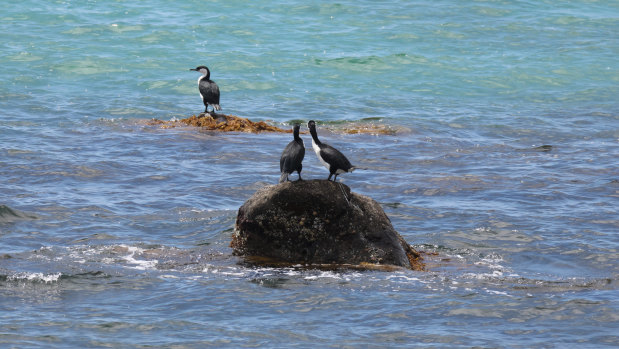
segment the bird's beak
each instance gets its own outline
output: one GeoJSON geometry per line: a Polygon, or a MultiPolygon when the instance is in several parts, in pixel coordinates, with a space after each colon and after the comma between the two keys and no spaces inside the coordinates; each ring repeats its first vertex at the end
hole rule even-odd
{"type": "Polygon", "coordinates": [[[188,69],[191,71],[197,71],[197,69],[193,68],[188,69]]]}

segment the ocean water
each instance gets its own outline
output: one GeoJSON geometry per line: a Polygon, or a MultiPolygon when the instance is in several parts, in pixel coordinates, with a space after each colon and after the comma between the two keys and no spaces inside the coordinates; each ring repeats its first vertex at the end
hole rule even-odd
{"type": "MultiPolygon", "coordinates": [[[[2,5],[0,21],[0,348],[270,347],[509,348],[598,348],[619,346],[619,4],[611,1],[370,1],[310,2],[285,0],[274,2],[208,1],[23,1],[2,5]],[[234,256],[228,247],[238,207],[259,188],[277,183],[279,157],[291,134],[217,133],[189,127],[165,129],[147,124],[149,119],[175,120],[203,111],[192,67],[208,65],[221,90],[221,111],[286,128],[294,121],[316,120],[322,140],[339,148],[360,170],[340,176],[342,183],[379,201],[401,235],[426,256],[427,272],[255,267],[234,256]],[[346,129],[370,126],[392,130],[391,134],[348,134],[346,129]]],[[[308,147],[303,178],[326,178],[328,174],[308,147]]]]}

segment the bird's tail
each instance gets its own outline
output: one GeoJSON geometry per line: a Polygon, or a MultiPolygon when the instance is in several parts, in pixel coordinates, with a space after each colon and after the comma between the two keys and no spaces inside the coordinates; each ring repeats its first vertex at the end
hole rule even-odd
{"type": "Polygon", "coordinates": [[[280,177],[279,182],[280,183],[282,183],[288,180],[288,173],[284,172],[283,171],[280,177]]]}
{"type": "Polygon", "coordinates": [[[351,173],[355,170],[369,170],[369,168],[354,166],[347,172],[351,172],[351,173]]]}
{"type": "Polygon", "coordinates": [[[222,109],[221,108],[219,104],[213,104],[214,109],[218,111],[222,109]]]}

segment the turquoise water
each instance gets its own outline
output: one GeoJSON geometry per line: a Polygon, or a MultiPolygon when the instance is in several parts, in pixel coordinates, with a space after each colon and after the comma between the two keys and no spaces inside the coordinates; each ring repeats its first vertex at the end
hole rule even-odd
{"type": "MultiPolygon", "coordinates": [[[[443,1],[427,2],[221,2],[29,1],[5,5],[0,13],[0,325],[0,347],[314,347],[595,348],[619,346],[618,264],[619,198],[619,4],[608,1],[533,1],[443,1]],[[402,237],[427,254],[428,272],[390,272],[251,267],[232,255],[228,246],[238,207],[259,188],[278,182],[280,154],[290,134],[220,134],[193,128],[163,129],[146,124],[151,119],[173,120],[203,111],[193,67],[208,64],[220,88],[222,112],[288,127],[291,121],[316,120],[322,140],[337,147],[364,170],[340,176],[343,183],[381,203],[402,237]],[[394,135],[346,134],[345,128],[372,125],[394,129],[394,135]]],[[[309,148],[304,161],[304,179],[328,177],[309,148]]]]}

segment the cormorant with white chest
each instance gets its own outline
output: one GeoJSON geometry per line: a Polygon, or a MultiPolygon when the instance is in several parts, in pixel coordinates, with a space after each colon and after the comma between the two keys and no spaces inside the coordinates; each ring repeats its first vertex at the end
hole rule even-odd
{"type": "Polygon", "coordinates": [[[335,174],[334,181],[335,181],[338,175],[347,172],[352,172],[355,168],[345,156],[339,151],[333,147],[320,141],[317,135],[315,122],[311,120],[307,123],[312,137],[312,146],[319,160],[329,171],[328,181],[335,174]]]}
{"type": "Polygon", "coordinates": [[[199,91],[205,106],[205,113],[209,113],[208,111],[208,107],[210,104],[213,108],[213,112],[216,110],[222,110],[219,104],[220,98],[220,93],[218,85],[214,81],[210,80],[210,71],[208,67],[204,66],[198,66],[197,68],[189,70],[200,72],[202,75],[198,80],[199,87],[199,91]]]}
{"type": "Polygon", "coordinates": [[[289,176],[296,170],[301,181],[302,162],[305,154],[305,149],[303,141],[299,136],[300,124],[296,123],[293,127],[293,135],[294,139],[286,146],[282,153],[280,160],[280,168],[281,174],[279,182],[280,183],[287,181],[289,176]]]}

